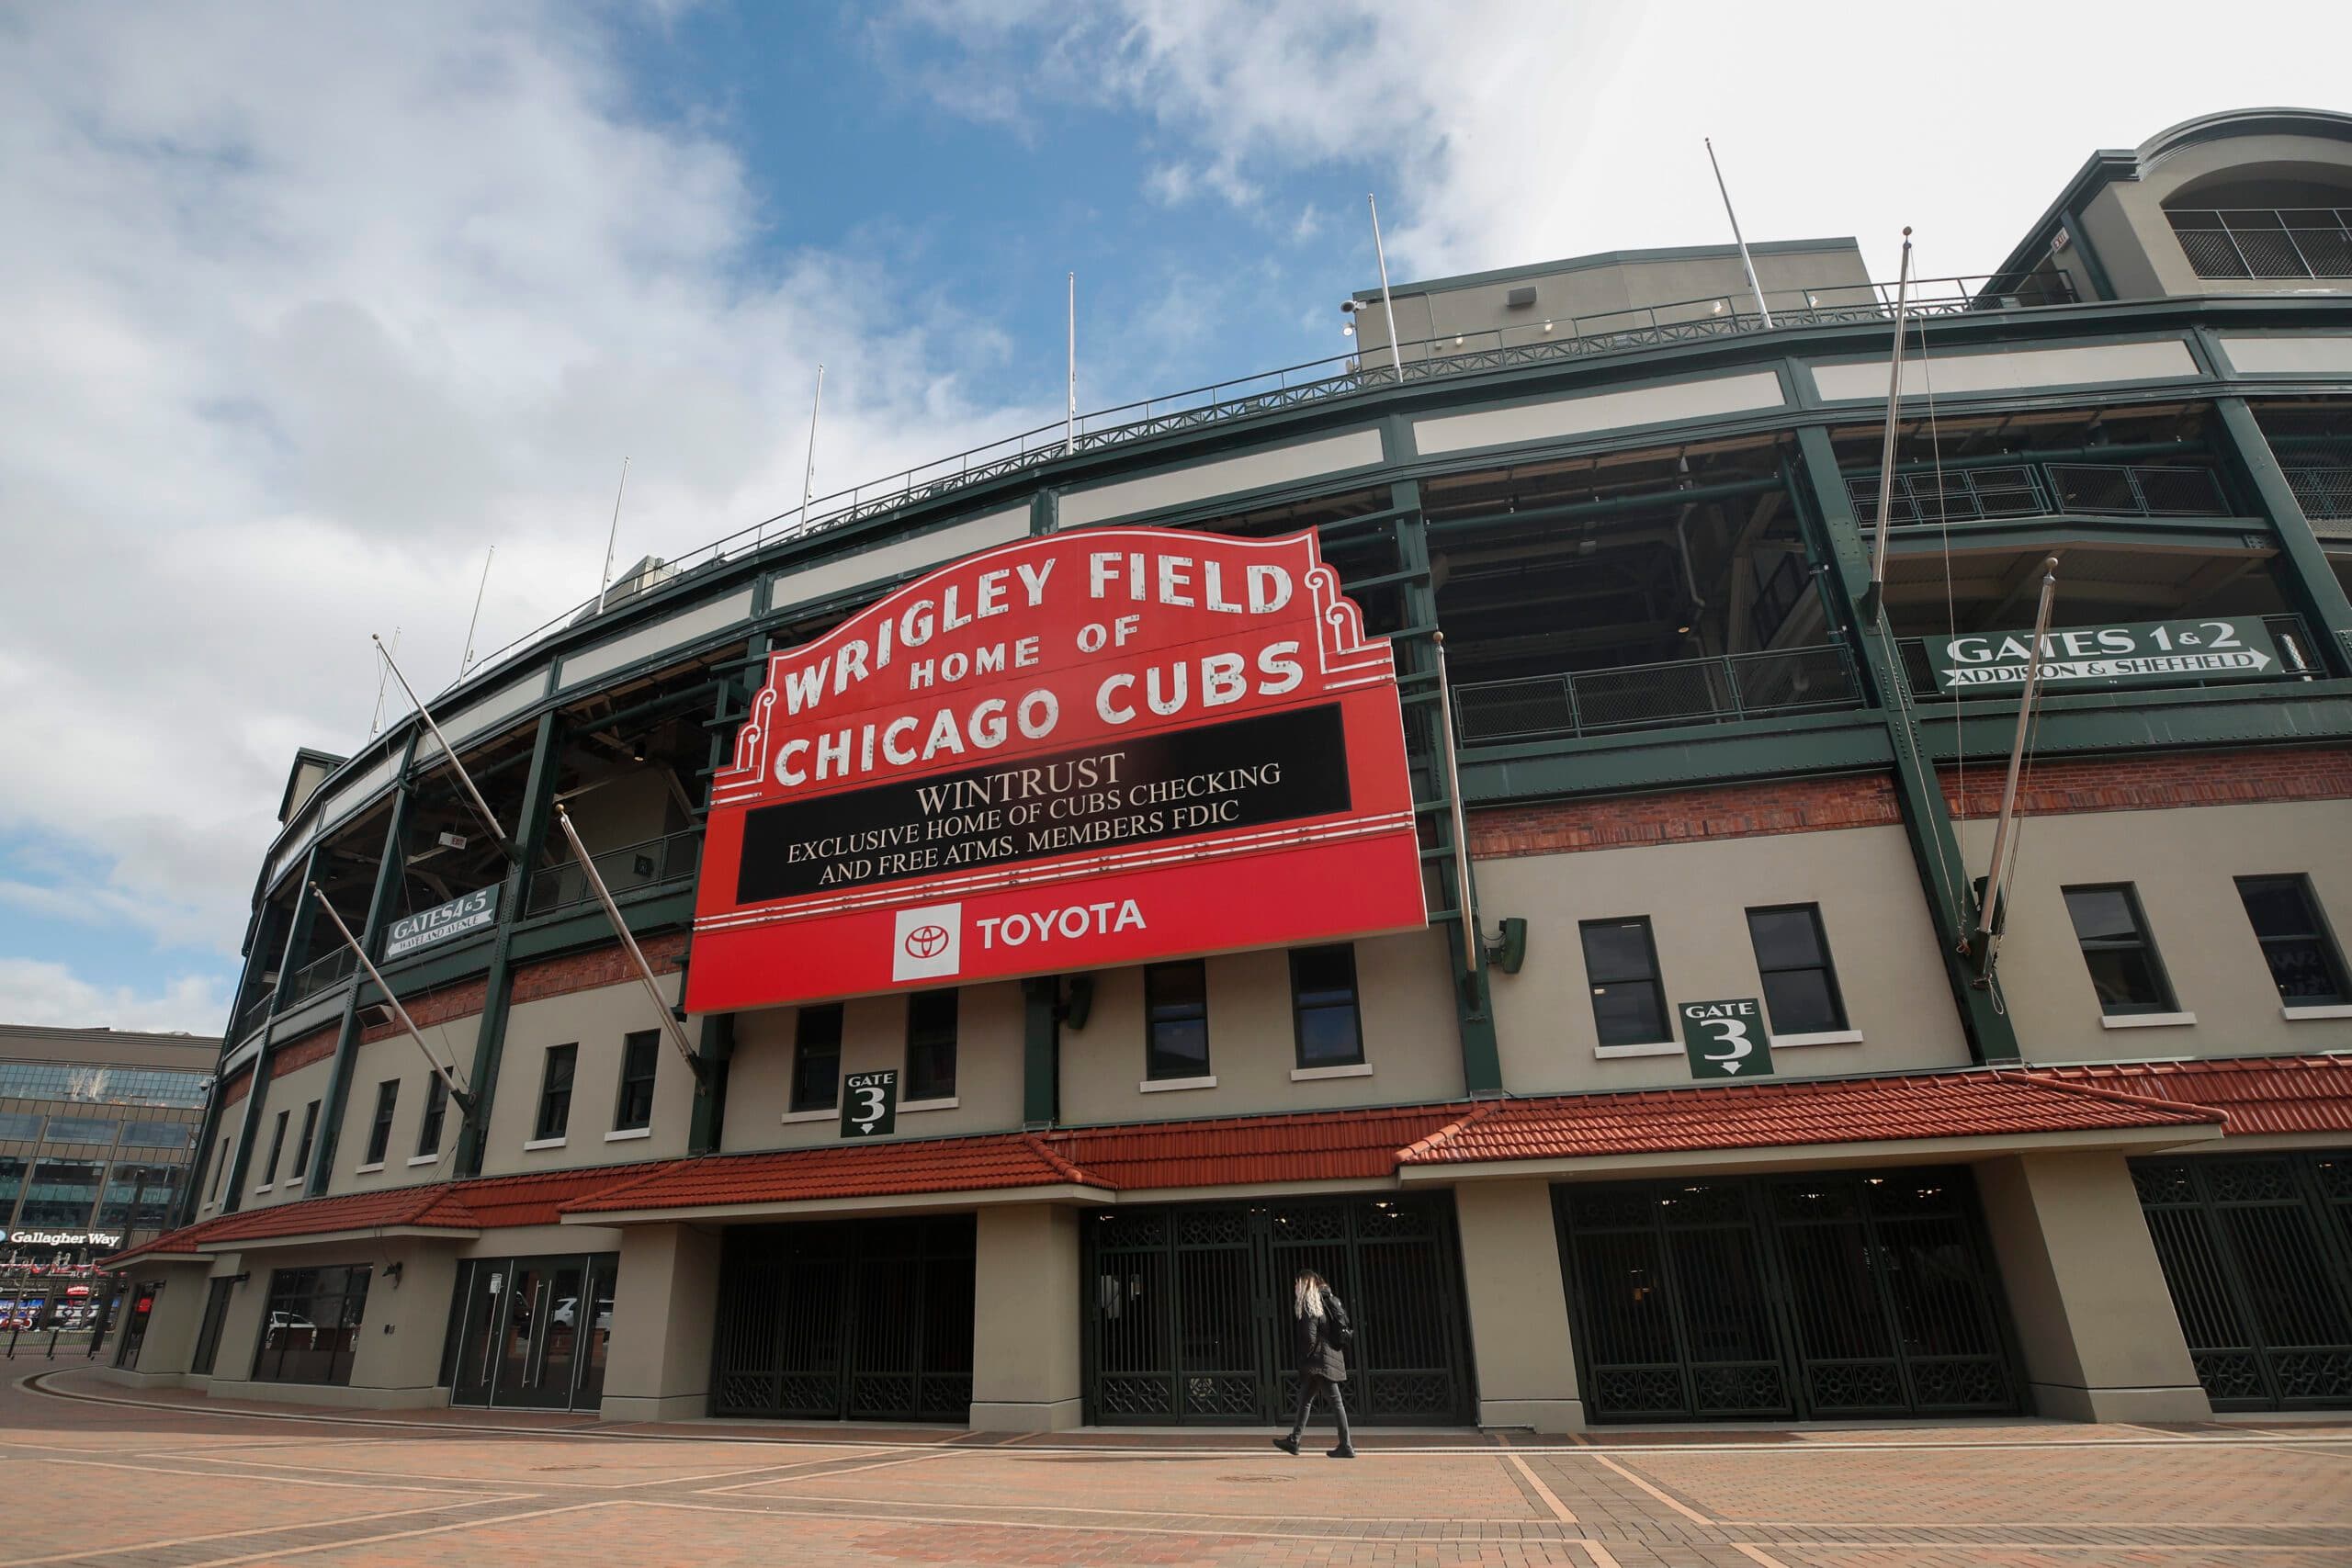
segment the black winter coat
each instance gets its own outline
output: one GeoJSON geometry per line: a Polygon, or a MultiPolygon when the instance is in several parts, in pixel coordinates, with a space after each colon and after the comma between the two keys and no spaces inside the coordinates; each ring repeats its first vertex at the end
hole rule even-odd
{"type": "Polygon", "coordinates": [[[1349,1336],[1349,1321],[1344,1307],[1335,1294],[1327,1290],[1321,1292],[1322,1317],[1295,1316],[1295,1323],[1300,1371],[1333,1382],[1346,1382],[1348,1375],[1342,1341],[1349,1336]]]}

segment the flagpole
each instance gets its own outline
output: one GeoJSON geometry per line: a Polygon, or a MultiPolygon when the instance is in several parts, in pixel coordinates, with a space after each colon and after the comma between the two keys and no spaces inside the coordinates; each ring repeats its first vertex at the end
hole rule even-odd
{"type": "Polygon", "coordinates": [[[428,1046],[413,1021],[318,885],[312,881],[309,889],[354,953],[368,978],[379,988],[390,1009],[460,1109],[461,1116],[471,1121],[474,1104],[469,1094],[457,1084],[452,1068],[445,1067],[428,1046]]]}
{"type": "Polygon", "coordinates": [[[1068,356],[1068,389],[1065,456],[1075,453],[1075,425],[1077,412],[1077,386],[1075,303],[1075,270],[1069,274],[1068,356]]]}
{"type": "Polygon", "coordinates": [[[502,829],[495,816],[427,708],[417,696],[379,637],[371,633],[371,640],[376,643],[394,678],[399,682],[421,718],[449,761],[472,805],[496,841],[510,859],[519,859],[519,852],[502,829]]]}
{"type": "Polygon", "coordinates": [[[803,496],[798,512],[797,525],[805,530],[808,520],[807,513],[813,498],[813,471],[814,449],[821,407],[821,396],[825,367],[821,362],[817,367],[804,472],[803,496]]]}
{"type": "Polygon", "coordinates": [[[1999,899],[2006,873],[2023,756],[2041,671],[2044,640],[2052,611],[2058,558],[2046,558],[2018,716],[1988,874],[1986,893],[1978,913],[1977,930],[1987,938],[1984,966],[1989,971],[1992,956],[1990,939],[1994,933],[1999,899]]]}
{"type": "Polygon", "coordinates": [[[1444,750],[1450,819],[1457,881],[1457,899],[1463,928],[1465,968],[1472,973],[1477,968],[1476,946],[1485,940],[1474,907],[1465,818],[1462,801],[1443,633],[1433,633],[1430,639],[1435,652],[1441,731],[1439,736],[1444,750]]]}
{"type": "Polygon", "coordinates": [[[1748,249],[1744,240],[1718,162],[1713,150],[1711,137],[1703,140],[1735,237],[1735,241],[1764,328],[1770,329],[1773,325],[1748,249]]]}
{"type": "Polygon", "coordinates": [[[617,520],[621,507],[629,459],[625,456],[608,536],[607,548],[600,576],[600,586],[595,605],[595,614],[601,614],[605,606],[606,593],[610,584],[617,527],[617,520]]]}
{"type": "Polygon", "coordinates": [[[614,927],[644,987],[670,1040],[698,1080],[703,1076],[703,1064],[686,1039],[668,1001],[662,997],[649,964],[572,823],[566,807],[558,803],[554,813],[596,898],[614,927]]]}
{"type": "Polygon", "coordinates": [[[494,544],[489,547],[478,590],[477,600],[469,624],[458,679],[463,680],[474,658],[474,644],[481,609],[486,591],[487,581],[494,557],[495,547],[494,544]]]}
{"type": "MultiPolygon", "coordinates": [[[[371,738],[378,733],[380,728],[384,696],[389,679],[389,671],[379,669],[379,692],[372,716],[368,733],[371,738]]],[[[391,650],[396,653],[402,628],[396,625],[394,637],[391,645],[391,650]]]]}
{"type": "Polygon", "coordinates": [[[1392,360],[1399,383],[1403,378],[1401,353],[1385,257],[1385,248],[1377,216],[1376,197],[1369,192],[1367,198],[1370,209],[1381,283],[1382,296],[1392,353],[1392,360]]]}
{"type": "Polygon", "coordinates": [[[1889,389],[1882,449],[1882,462],[1876,505],[1870,595],[1874,610],[1883,580],[1888,550],[1894,457],[1899,422],[1899,402],[1907,315],[1907,289],[1912,256],[1911,227],[1905,226],[1889,389]]]}

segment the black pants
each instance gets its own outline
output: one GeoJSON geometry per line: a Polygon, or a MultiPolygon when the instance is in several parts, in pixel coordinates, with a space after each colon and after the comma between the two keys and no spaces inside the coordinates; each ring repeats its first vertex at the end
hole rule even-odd
{"type": "Polygon", "coordinates": [[[1350,1423],[1342,1394],[1342,1385],[1311,1372],[1303,1371],[1299,1374],[1297,1413],[1290,1437],[1294,1443],[1301,1438],[1317,1399],[1321,1396],[1328,1396],[1338,1426],[1339,1448],[1351,1448],[1350,1423]]]}

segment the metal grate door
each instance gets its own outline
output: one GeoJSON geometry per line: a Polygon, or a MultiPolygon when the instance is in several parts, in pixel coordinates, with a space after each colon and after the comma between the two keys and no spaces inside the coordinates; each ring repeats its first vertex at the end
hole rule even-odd
{"type": "Polygon", "coordinates": [[[975,1225],[969,1215],[740,1228],[725,1236],[714,1344],[713,1416],[967,1422],[972,1390],[975,1225]]]}
{"type": "Polygon", "coordinates": [[[2006,1412],[2016,1408],[2017,1393],[1997,1309],[1997,1286],[1977,1228],[1972,1186],[1964,1170],[1915,1169],[1847,1175],[1564,1187],[1556,1191],[1583,1384],[1595,1419],[1695,1419],[2006,1412]]]}
{"type": "Polygon", "coordinates": [[[2132,1161],[2132,1172],[2149,1229],[2200,1382],[2217,1409],[2266,1409],[2340,1405],[2352,1399],[2352,1154],[2330,1153],[2132,1161]]]}
{"type": "Polygon", "coordinates": [[[1324,1277],[1346,1304],[1358,1331],[1346,1393],[1351,1416],[1369,1422],[1458,1422],[1467,1420],[1471,1386],[1462,1330],[1460,1267],[1450,1200],[1412,1199],[1348,1200],[1106,1211],[1089,1217],[1086,1229],[1087,1394],[1091,1418],[1099,1423],[1243,1423],[1272,1421],[1287,1414],[1295,1394],[1289,1293],[1298,1269],[1311,1268],[1324,1277]]]}

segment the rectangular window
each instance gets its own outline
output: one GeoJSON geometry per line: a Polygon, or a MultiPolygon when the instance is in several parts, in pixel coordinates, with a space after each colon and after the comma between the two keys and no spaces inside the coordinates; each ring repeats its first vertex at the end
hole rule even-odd
{"type": "Polygon", "coordinates": [[[200,1323],[190,1370],[196,1375],[209,1376],[212,1373],[230,1302],[238,1282],[233,1275],[211,1279],[208,1283],[208,1294],[200,1323]]]}
{"type": "Polygon", "coordinates": [[[831,1110],[837,1105],[844,1010],[841,1003],[803,1007],[798,1010],[790,1107],[795,1112],[831,1110]]]}
{"type": "Polygon", "coordinates": [[[1599,1043],[1602,1047],[1671,1042],[1650,921],[1646,917],[1581,922],[1579,928],[1599,1043]]]}
{"type": "Polygon", "coordinates": [[[174,1183],[174,1169],[163,1165],[117,1164],[107,1171],[104,1194],[96,1221],[100,1225],[142,1228],[151,1222],[142,1216],[157,1214],[167,1205],[174,1183]]]}
{"type": "Polygon", "coordinates": [[[1154,1080],[1192,1078],[1209,1076],[1210,1065],[1204,962],[1194,960],[1146,966],[1145,980],[1148,1031],[1147,1077],[1154,1080]]]}
{"type": "Polygon", "coordinates": [[[103,1145],[109,1147],[115,1143],[117,1124],[112,1119],[61,1116],[51,1116],[49,1121],[46,1136],[48,1142],[103,1145]]]}
{"type": "Polygon", "coordinates": [[[28,1161],[19,1156],[0,1156],[0,1222],[4,1222],[14,1211],[28,1168],[28,1161]]]}
{"type": "Polygon", "coordinates": [[[252,1376],[254,1381],[342,1385],[349,1383],[354,1348],[363,1318],[371,1270],[369,1267],[277,1269],[271,1277],[266,1310],[252,1376]]]}
{"type": "Polygon", "coordinates": [[[307,1174],[322,1101],[312,1100],[306,1107],[293,1167],[289,1174],[289,1180],[299,1181],[307,1174]]]}
{"type": "Polygon", "coordinates": [[[393,1079],[380,1082],[363,1165],[380,1166],[387,1156],[401,1081],[393,1079]]]}
{"type": "Polygon", "coordinates": [[[576,1042],[549,1047],[545,1054],[542,1085],[533,1138],[536,1142],[566,1137],[578,1048],[576,1042]]]}
{"type": "Polygon", "coordinates": [[[445,1114],[448,1101],[447,1080],[435,1071],[428,1080],[427,1101],[420,1129],[416,1154],[420,1156],[437,1154],[440,1149],[445,1114]]]}
{"type": "Polygon", "coordinates": [[[2062,891],[2104,1015],[2114,1016],[2175,1011],[2175,1002],[2131,884],[2110,886],[2066,888],[2062,891]]]}
{"type": "Polygon", "coordinates": [[[38,1114],[19,1113],[0,1113],[0,1140],[37,1142],[41,1134],[43,1117],[38,1114]]]}
{"type": "Polygon", "coordinates": [[[96,1163],[43,1158],[35,1163],[17,1224],[81,1228],[87,1226],[98,1193],[103,1166],[96,1163]]]}
{"type": "Polygon", "coordinates": [[[2336,1006],[2348,1000],[2346,973],[2341,954],[2325,926],[2307,878],[2302,875],[2240,877],[2235,884],[2283,1004],[2290,1007],[2336,1006]]]}
{"type": "Polygon", "coordinates": [[[276,1183],[290,1115],[288,1111],[281,1111],[277,1117],[263,1186],[272,1188],[276,1183]]]}
{"type": "Polygon", "coordinates": [[[909,998],[906,1079],[901,1088],[901,1102],[955,1098],[956,1091],[956,1054],[959,993],[954,989],[917,993],[909,998]]]}
{"type": "Polygon", "coordinates": [[[1798,1035],[1845,1031],[1849,1026],[1829,955],[1817,904],[1747,909],[1747,918],[1765,998],[1770,1032],[1777,1035],[1798,1035]]]}
{"type": "Polygon", "coordinates": [[[196,1131],[195,1124],[183,1122],[132,1122],[125,1124],[120,1143],[124,1148],[185,1149],[192,1143],[196,1131]]]}
{"type": "Polygon", "coordinates": [[[623,1057],[614,1127],[616,1132],[650,1128],[660,1037],[660,1031],[632,1032],[625,1037],[623,1057]]]}
{"type": "Polygon", "coordinates": [[[1294,950],[1289,954],[1293,997],[1296,1064],[1302,1069],[1362,1064],[1363,1059],[1355,960],[1352,943],[1294,950]]]}

